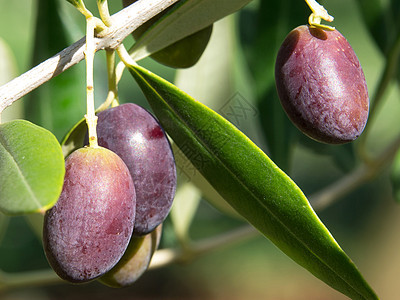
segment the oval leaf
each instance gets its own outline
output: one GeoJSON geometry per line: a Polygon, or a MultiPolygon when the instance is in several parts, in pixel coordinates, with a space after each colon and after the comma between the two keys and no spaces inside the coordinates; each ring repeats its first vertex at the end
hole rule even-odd
{"type": "Polygon", "coordinates": [[[24,120],[16,120],[6,123],[0,124],[0,211],[7,214],[19,214],[37,212],[43,212],[55,204],[61,192],[65,172],[64,161],[60,145],[54,135],[45,129],[24,120]]]}
{"type": "Polygon", "coordinates": [[[138,40],[130,51],[133,59],[138,60],[142,59],[194,33],[199,31],[212,24],[216,21],[240,9],[252,0],[181,0],[177,6],[157,22],[144,34],[138,40]]]}
{"type": "Polygon", "coordinates": [[[313,274],[334,288],[353,299],[377,299],[376,295],[363,278],[354,264],[340,247],[314,212],[305,196],[292,180],[273,163],[260,149],[230,123],[212,110],[192,98],[168,82],[145,69],[139,66],[131,66],[130,72],[139,84],[164,128],[194,165],[225,199],[239,213],[290,257],[313,274]]]}

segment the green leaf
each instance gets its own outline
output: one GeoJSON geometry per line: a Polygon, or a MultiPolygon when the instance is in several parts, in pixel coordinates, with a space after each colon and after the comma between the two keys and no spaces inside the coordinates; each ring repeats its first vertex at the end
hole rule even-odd
{"type": "MultiPolygon", "coordinates": [[[[0,37],[0,86],[6,83],[11,80],[17,76],[17,66],[16,59],[11,49],[5,41],[0,37]]],[[[18,101],[13,103],[13,104],[2,112],[1,115],[2,122],[10,121],[10,120],[19,118],[23,118],[22,111],[23,113],[22,101],[18,101]]]]}
{"type": "Polygon", "coordinates": [[[9,222],[11,217],[5,215],[0,213],[0,244],[2,244],[4,236],[7,231],[9,222]]]}
{"type": "Polygon", "coordinates": [[[177,6],[156,23],[144,34],[138,40],[130,51],[134,60],[140,60],[190,35],[203,29],[218,20],[240,9],[252,0],[181,0],[177,6]]]}
{"type": "Polygon", "coordinates": [[[186,182],[181,186],[177,190],[174,200],[170,215],[174,228],[176,234],[179,240],[183,243],[188,241],[190,226],[197,210],[201,197],[200,191],[196,187],[190,183],[186,182]]]}
{"type": "Polygon", "coordinates": [[[275,85],[264,94],[259,96],[257,106],[258,111],[259,109],[260,122],[264,135],[266,139],[270,156],[283,171],[289,172],[291,168],[293,150],[298,138],[301,134],[289,119],[283,109],[276,91],[275,85]]]}
{"type": "Polygon", "coordinates": [[[62,140],[61,144],[62,150],[64,157],[66,157],[71,153],[76,150],[84,146],[84,139],[87,132],[87,128],[86,119],[82,118],[79,122],[74,125],[64,137],[62,140]]]}
{"type": "Polygon", "coordinates": [[[275,60],[279,49],[286,36],[291,30],[300,25],[305,23],[310,13],[308,6],[302,1],[283,0],[281,1],[261,1],[259,6],[251,9],[245,9],[240,12],[240,29],[243,52],[248,64],[254,82],[261,125],[267,142],[270,157],[284,170],[289,172],[293,147],[300,133],[290,121],[283,110],[276,91],[274,74],[275,60]]]}
{"type": "Polygon", "coordinates": [[[53,206],[61,193],[65,171],[64,160],[60,146],[53,134],[43,128],[23,120],[15,120],[0,125],[0,211],[7,214],[19,214],[37,212],[42,212],[53,206]]]}
{"type": "Polygon", "coordinates": [[[376,295],[363,278],[354,264],[340,247],[314,212],[305,196],[296,184],[269,159],[263,152],[233,125],[212,110],[192,98],[165,80],[139,66],[131,66],[130,72],[139,84],[164,128],[194,165],[235,210],[239,213],[290,257],[313,274],[334,288],[353,299],[377,299],[376,295]]]}

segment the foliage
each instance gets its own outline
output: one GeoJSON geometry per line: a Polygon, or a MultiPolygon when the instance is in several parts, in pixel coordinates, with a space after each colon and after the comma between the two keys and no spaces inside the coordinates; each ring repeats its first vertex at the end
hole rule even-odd
{"type": "MultiPolygon", "coordinates": [[[[198,250],[191,240],[191,229],[195,222],[201,199],[205,199],[222,213],[224,218],[236,220],[239,224],[249,223],[293,260],[333,288],[353,299],[379,299],[354,263],[339,245],[314,210],[328,209],[329,205],[357,189],[389,165],[392,170],[393,193],[398,200],[400,185],[400,158],[398,130],[378,147],[369,148],[378,124],[377,115],[384,102],[391,83],[397,83],[400,46],[399,3],[394,0],[385,5],[380,1],[356,1],[364,21],[366,30],[384,58],[383,72],[374,89],[370,89],[371,105],[369,122],[362,136],[356,142],[339,146],[331,146],[311,141],[293,126],[282,110],[276,93],[273,72],[276,54],[281,43],[288,32],[305,21],[310,11],[303,1],[183,0],[176,7],[151,26],[148,31],[135,41],[128,57],[121,48],[115,49],[121,61],[118,67],[107,58],[108,76],[98,77],[94,84],[99,111],[119,102],[143,102],[155,115],[171,138],[177,165],[180,171],[177,199],[170,218],[164,226],[165,235],[162,240],[162,249],[155,252],[154,257],[170,246],[176,257],[166,263],[188,259],[198,250]],[[234,39],[233,48],[223,50],[235,52],[229,65],[235,70],[226,75],[229,94],[240,91],[228,100],[224,99],[219,103],[209,103],[172,84],[171,70],[156,64],[147,57],[177,41],[215,23],[213,34],[219,35],[215,29],[218,20],[231,17],[234,39]],[[296,152],[300,150],[329,158],[339,176],[315,183],[313,190],[318,192],[310,197],[301,183],[308,181],[296,175],[296,152]],[[257,129],[253,142],[247,133],[249,123],[257,129]],[[111,72],[124,69],[123,64],[128,70],[122,79],[111,72]],[[246,97],[241,96],[244,76],[247,81],[246,97]],[[108,80],[108,90],[99,88],[102,80],[108,80]],[[124,99],[123,95],[135,93],[136,98],[124,99]]],[[[24,118],[36,124],[22,120],[0,123],[0,208],[3,213],[12,215],[42,212],[54,205],[61,192],[64,173],[64,157],[83,145],[86,127],[83,117],[84,76],[77,65],[54,78],[31,93],[24,102],[24,118]]],[[[36,36],[33,49],[33,66],[68,46],[70,30],[74,28],[72,4],[85,14],[86,10],[82,1],[67,1],[37,0],[36,36]]],[[[98,1],[101,19],[107,18],[107,11],[101,8],[108,1],[98,1]]],[[[97,60],[94,69],[104,71],[104,63],[97,60]]],[[[211,98],[219,92],[210,89],[205,96],[211,98]]],[[[44,284],[56,279],[50,275],[42,280],[44,284]]],[[[176,70],[173,74],[184,76],[186,70],[176,70]]],[[[110,3],[111,8],[119,11],[123,7],[110,3]]],[[[196,82],[196,77],[186,77],[187,82],[196,82]]],[[[93,13],[95,9],[88,0],[87,7],[93,13]]],[[[211,73],[207,80],[217,81],[211,73]]],[[[221,239],[221,246],[228,241],[221,239]]],[[[212,40],[208,47],[213,48],[212,40]]]]}

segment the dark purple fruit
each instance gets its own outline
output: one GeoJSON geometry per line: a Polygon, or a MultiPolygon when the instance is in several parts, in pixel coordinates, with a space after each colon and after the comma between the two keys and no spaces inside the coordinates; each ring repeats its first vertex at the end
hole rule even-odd
{"type": "Polygon", "coordinates": [[[104,274],[112,268],[120,259],[126,250],[132,234],[135,215],[135,188],[129,170],[121,159],[114,153],[107,149],[101,147],[97,148],[88,147],[75,150],[66,160],[66,171],[62,193],[56,205],[45,214],[44,222],[43,241],[46,255],[51,266],[61,278],[76,283],[87,282],[104,274]]]}
{"type": "Polygon", "coordinates": [[[155,118],[147,111],[141,107],[132,103],[128,103],[104,111],[98,114],[98,123],[97,128],[99,145],[107,148],[111,150],[121,157],[129,169],[135,185],[137,202],[134,235],[144,235],[154,230],[158,225],[164,221],[170,210],[175,193],[176,185],[176,171],[175,162],[172,150],[168,140],[163,130],[155,118]]]}
{"type": "MultiPolygon", "coordinates": [[[[163,49],[152,54],[151,57],[158,62],[167,66],[174,68],[188,68],[196,64],[205,50],[212,34],[213,24],[205,28],[186,37],[170,45],[163,49]]],[[[174,4],[158,15],[157,15],[135,30],[132,34],[136,40],[140,38],[152,25],[173,8],[176,5],[174,4]]],[[[137,1],[138,0],[123,0],[123,6],[125,7],[137,1]]]]}
{"type": "Polygon", "coordinates": [[[369,110],[369,98],[364,74],[358,59],[348,41],[336,30],[328,31],[304,25],[296,28],[290,32],[284,41],[277,55],[275,71],[276,86],[281,103],[291,121],[303,132],[310,137],[321,142],[333,144],[341,144],[355,140],[362,132],[366,124],[369,110]]]}

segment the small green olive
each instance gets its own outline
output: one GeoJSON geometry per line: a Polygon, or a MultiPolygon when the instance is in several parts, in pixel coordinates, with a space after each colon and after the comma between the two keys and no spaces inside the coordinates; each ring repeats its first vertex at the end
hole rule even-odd
{"type": "Polygon", "coordinates": [[[159,225],[154,231],[146,235],[138,237],[136,236],[132,236],[128,247],[124,255],[115,267],[98,279],[98,281],[105,285],[116,288],[122,288],[131,285],[139,279],[148,268],[152,257],[154,253],[157,249],[160,241],[162,230],[162,225],[159,225]]]}

